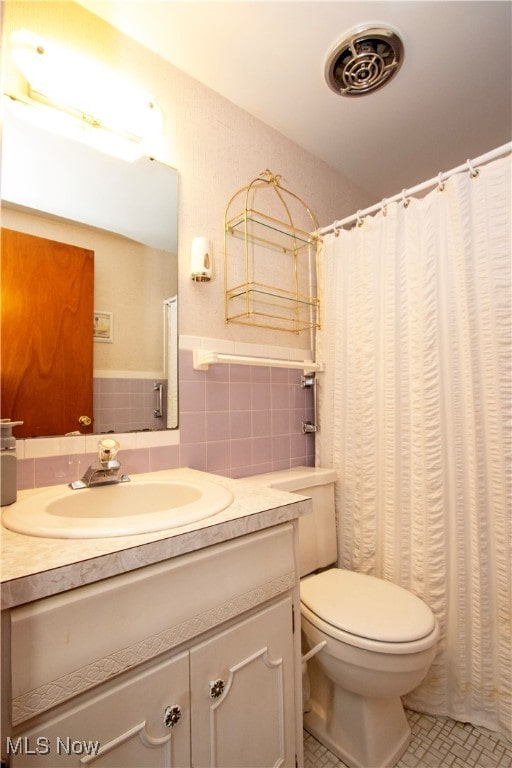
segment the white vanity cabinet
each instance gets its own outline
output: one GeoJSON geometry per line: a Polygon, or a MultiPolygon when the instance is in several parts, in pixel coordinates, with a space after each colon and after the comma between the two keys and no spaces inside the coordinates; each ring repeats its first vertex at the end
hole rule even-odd
{"type": "Polygon", "coordinates": [[[222,768],[255,768],[267,766],[295,766],[294,730],[286,725],[287,716],[294,711],[293,643],[290,628],[292,605],[291,598],[286,598],[241,622],[238,626],[202,643],[191,651],[192,765],[196,768],[215,766],[222,768]],[[211,691],[206,690],[206,680],[211,691]]]}
{"type": "Polygon", "coordinates": [[[10,768],[50,768],[92,766],[99,768],[208,768],[294,768],[302,759],[296,733],[301,711],[297,693],[300,680],[300,650],[292,622],[299,605],[295,545],[295,523],[286,523],[182,556],[11,609],[8,621],[11,678],[4,696],[12,713],[10,733],[3,745],[10,768]]]}
{"type": "Polygon", "coordinates": [[[81,766],[153,768],[190,766],[190,718],[189,659],[187,653],[157,664],[153,668],[110,685],[104,684],[97,694],[87,698],[86,702],[76,703],[72,699],[60,715],[37,718],[37,724],[11,738],[8,749],[11,767],[16,768],[68,768],[81,766]],[[172,718],[181,713],[181,719],[170,729],[165,723],[165,717],[172,718]]]}

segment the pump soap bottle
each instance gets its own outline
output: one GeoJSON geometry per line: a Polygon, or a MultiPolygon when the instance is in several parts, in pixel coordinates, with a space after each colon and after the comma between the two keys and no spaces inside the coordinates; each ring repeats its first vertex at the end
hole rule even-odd
{"type": "Polygon", "coordinates": [[[17,497],[17,469],[16,446],[16,439],[12,434],[13,427],[23,424],[23,421],[12,421],[9,419],[0,419],[1,438],[0,443],[1,493],[1,506],[6,506],[15,502],[17,497]]]}

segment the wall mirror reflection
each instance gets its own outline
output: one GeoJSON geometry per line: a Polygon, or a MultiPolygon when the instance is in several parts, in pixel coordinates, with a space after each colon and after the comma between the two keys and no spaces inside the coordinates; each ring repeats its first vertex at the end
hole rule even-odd
{"type": "Polygon", "coordinates": [[[130,161],[115,157],[36,125],[22,113],[30,108],[7,100],[3,112],[1,188],[2,202],[2,351],[1,416],[23,421],[25,425],[17,428],[17,437],[155,430],[177,427],[177,170],[145,157],[130,161]]]}

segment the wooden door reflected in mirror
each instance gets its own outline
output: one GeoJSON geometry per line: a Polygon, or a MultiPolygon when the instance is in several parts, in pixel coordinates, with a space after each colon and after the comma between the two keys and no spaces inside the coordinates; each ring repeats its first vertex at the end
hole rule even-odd
{"type": "Polygon", "coordinates": [[[59,435],[77,431],[83,433],[92,432],[93,398],[93,335],[92,331],[94,280],[94,251],[7,229],[2,229],[1,289],[2,307],[1,386],[1,416],[25,422],[16,431],[16,437],[59,435]]]}

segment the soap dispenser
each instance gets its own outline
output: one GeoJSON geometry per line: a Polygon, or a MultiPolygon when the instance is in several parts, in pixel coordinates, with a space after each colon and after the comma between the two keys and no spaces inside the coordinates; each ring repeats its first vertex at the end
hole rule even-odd
{"type": "Polygon", "coordinates": [[[23,424],[23,421],[12,421],[9,419],[0,419],[1,436],[0,445],[1,486],[1,506],[6,506],[15,502],[17,497],[17,469],[16,446],[16,439],[12,434],[13,427],[23,424]]]}

